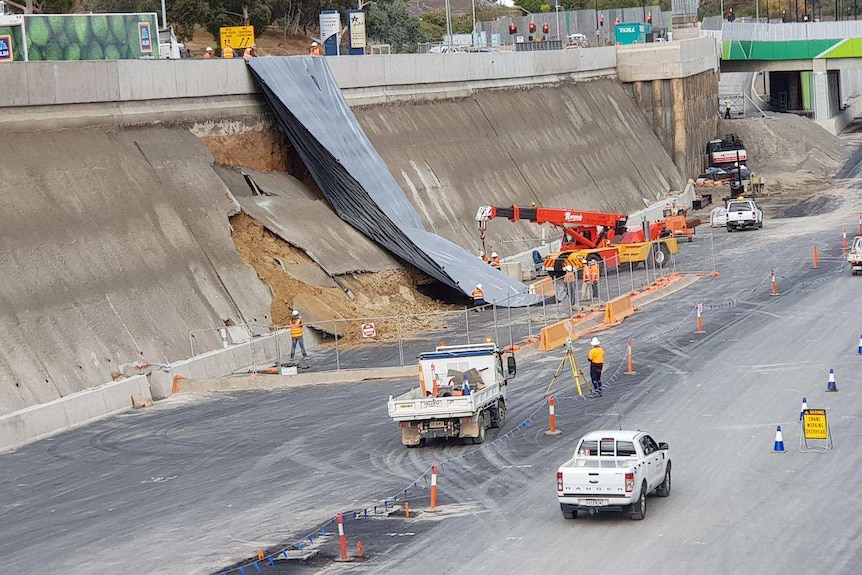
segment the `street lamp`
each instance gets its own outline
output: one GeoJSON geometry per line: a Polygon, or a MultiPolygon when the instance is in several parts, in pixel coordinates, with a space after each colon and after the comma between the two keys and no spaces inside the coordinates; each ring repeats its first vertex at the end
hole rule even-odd
{"type": "Polygon", "coordinates": [[[561,40],[560,27],[559,13],[560,5],[558,1],[555,5],[556,17],[556,24],[557,40],[561,40]]]}

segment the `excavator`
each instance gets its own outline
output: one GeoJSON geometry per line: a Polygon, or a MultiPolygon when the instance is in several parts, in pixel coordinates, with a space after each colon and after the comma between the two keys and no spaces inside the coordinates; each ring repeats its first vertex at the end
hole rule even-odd
{"type": "Polygon", "coordinates": [[[543,268],[552,277],[563,276],[567,265],[578,269],[593,259],[602,262],[609,269],[614,269],[623,263],[636,267],[651,257],[657,266],[663,266],[668,260],[669,255],[678,251],[678,242],[662,221],[650,225],[650,237],[660,241],[656,244],[645,241],[644,230],[626,231],[627,215],[623,214],[583,211],[571,209],[513,205],[508,207],[480,206],[476,218],[484,251],[485,245],[485,235],[488,221],[502,217],[514,222],[527,221],[539,224],[550,224],[562,228],[563,234],[560,251],[551,253],[544,259],[543,268]]]}

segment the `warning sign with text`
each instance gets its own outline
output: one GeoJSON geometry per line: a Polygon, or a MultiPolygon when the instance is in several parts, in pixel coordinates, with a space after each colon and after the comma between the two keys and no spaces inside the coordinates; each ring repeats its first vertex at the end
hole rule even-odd
{"type": "Polygon", "coordinates": [[[234,49],[243,49],[249,47],[255,43],[254,30],[254,26],[237,26],[233,27],[220,27],[220,47],[224,50],[228,45],[234,49]]]}
{"type": "Polygon", "coordinates": [[[828,439],[829,434],[827,419],[826,410],[822,409],[808,409],[803,411],[803,433],[805,439],[828,439]]]}

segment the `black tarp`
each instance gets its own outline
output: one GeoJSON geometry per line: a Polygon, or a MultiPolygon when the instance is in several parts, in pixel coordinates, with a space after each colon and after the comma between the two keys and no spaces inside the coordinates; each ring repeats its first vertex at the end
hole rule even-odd
{"type": "Polygon", "coordinates": [[[309,170],[315,181],[337,215],[384,248],[439,281],[468,295],[481,282],[487,302],[515,306],[538,302],[537,296],[528,295],[524,284],[499,272],[466,250],[435,234],[426,231],[418,215],[365,134],[343,97],[323,57],[290,56],[282,57],[252,58],[248,62],[283,130],[309,170]]]}

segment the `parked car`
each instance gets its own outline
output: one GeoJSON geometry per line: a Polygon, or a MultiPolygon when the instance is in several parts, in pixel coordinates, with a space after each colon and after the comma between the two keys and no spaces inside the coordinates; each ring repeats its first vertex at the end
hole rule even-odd
{"type": "Polygon", "coordinates": [[[564,49],[567,50],[571,49],[588,48],[590,45],[588,40],[586,36],[582,34],[571,34],[567,36],[567,40],[566,45],[564,49]]]}

